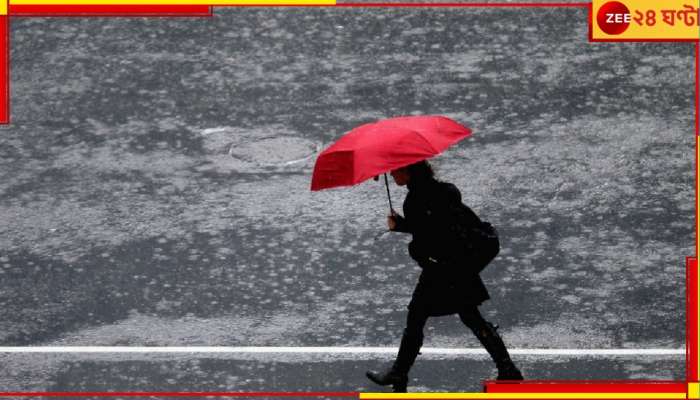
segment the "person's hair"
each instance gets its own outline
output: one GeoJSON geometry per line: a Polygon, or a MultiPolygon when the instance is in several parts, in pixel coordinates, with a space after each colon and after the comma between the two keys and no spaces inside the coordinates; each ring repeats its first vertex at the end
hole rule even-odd
{"type": "Polygon", "coordinates": [[[408,172],[412,180],[419,180],[430,179],[434,178],[435,174],[433,168],[427,160],[423,160],[407,166],[408,172]]]}

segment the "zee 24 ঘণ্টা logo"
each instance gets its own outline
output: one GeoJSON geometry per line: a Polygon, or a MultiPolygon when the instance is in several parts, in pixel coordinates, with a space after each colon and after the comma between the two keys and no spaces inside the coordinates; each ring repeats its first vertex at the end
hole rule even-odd
{"type": "Polygon", "coordinates": [[[692,5],[682,4],[672,1],[658,1],[650,2],[646,1],[632,2],[626,3],[639,3],[639,8],[634,7],[630,8],[621,1],[608,1],[597,10],[596,21],[598,26],[606,35],[620,35],[629,30],[631,25],[648,30],[656,28],[668,30],[673,28],[692,27],[700,26],[700,9],[692,5]],[[655,7],[644,7],[645,3],[650,4],[656,3],[655,7]]]}

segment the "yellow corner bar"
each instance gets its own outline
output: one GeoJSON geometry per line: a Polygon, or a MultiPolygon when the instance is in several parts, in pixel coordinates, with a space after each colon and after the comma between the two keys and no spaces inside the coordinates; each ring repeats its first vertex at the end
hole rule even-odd
{"type": "Polygon", "coordinates": [[[14,5],[225,5],[324,5],[336,5],[336,0],[11,0],[9,4],[14,5]]]}
{"type": "Polygon", "coordinates": [[[700,399],[700,383],[696,382],[689,382],[688,385],[688,399],[700,399]]]}
{"type": "Polygon", "coordinates": [[[686,399],[686,393],[409,393],[405,394],[401,393],[360,393],[360,399],[686,399]]]}

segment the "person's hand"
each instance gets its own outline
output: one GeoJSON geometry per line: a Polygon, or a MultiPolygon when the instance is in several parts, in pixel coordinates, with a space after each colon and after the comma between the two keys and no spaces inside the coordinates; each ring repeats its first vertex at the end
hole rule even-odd
{"type": "Polygon", "coordinates": [[[396,228],[396,222],[395,218],[393,214],[389,214],[391,215],[387,216],[387,223],[389,230],[393,230],[392,231],[396,228]]]}

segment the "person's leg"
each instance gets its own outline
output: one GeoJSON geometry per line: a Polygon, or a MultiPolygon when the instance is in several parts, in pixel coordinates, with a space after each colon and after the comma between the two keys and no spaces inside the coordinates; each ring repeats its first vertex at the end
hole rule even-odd
{"type": "Polygon", "coordinates": [[[381,385],[392,385],[395,392],[405,392],[407,388],[408,377],[408,373],[418,355],[423,342],[423,329],[428,317],[428,313],[420,307],[409,307],[406,326],[403,332],[402,338],[397,356],[391,368],[387,371],[383,373],[372,371],[367,371],[367,377],[374,382],[381,385]]]}
{"type": "Polygon", "coordinates": [[[423,330],[428,318],[428,313],[424,310],[420,309],[416,307],[408,310],[406,327],[404,330],[398,354],[393,367],[394,370],[405,375],[409,372],[418,354],[423,343],[423,330]]]}
{"type": "Polygon", "coordinates": [[[460,320],[469,328],[470,328],[496,364],[498,371],[498,375],[497,380],[522,380],[523,378],[521,373],[512,361],[503,341],[497,332],[497,327],[484,319],[476,306],[471,306],[459,313],[460,320]]]}

